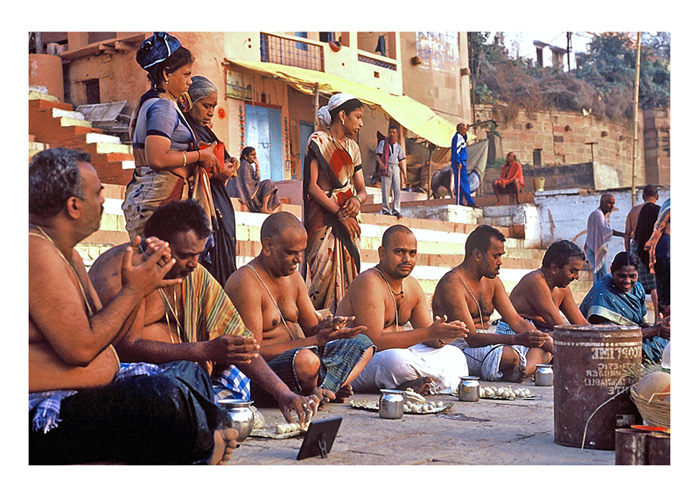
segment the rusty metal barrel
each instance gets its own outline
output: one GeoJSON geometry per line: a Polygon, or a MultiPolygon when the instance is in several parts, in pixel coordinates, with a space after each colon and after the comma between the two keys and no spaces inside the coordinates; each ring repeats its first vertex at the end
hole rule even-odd
{"type": "Polygon", "coordinates": [[[642,330],[636,326],[604,325],[563,325],[555,327],[554,336],[554,441],[561,445],[603,450],[615,450],[615,429],[641,423],[641,418],[627,391],[620,393],[635,382],[629,371],[642,364],[642,330]]]}

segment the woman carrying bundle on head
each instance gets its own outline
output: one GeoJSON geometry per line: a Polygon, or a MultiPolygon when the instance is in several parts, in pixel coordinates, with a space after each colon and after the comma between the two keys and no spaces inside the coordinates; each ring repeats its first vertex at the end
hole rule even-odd
{"type": "Polygon", "coordinates": [[[163,32],[157,32],[141,44],[136,56],[138,64],[147,72],[152,88],[142,96],[135,110],[130,127],[135,163],[133,178],[127,186],[122,208],[126,219],[126,228],[131,238],[141,235],[146,221],[157,207],[166,202],[190,198],[197,200],[211,219],[214,212],[206,170],[218,170],[218,163],[214,153],[214,144],[202,150],[198,149],[194,134],[177,104],[178,100],[186,97],[191,80],[193,58],[191,54],[175,37],[163,32]]]}
{"type": "Polygon", "coordinates": [[[364,110],[361,102],[353,96],[345,93],[332,95],[327,105],[319,109],[318,115],[320,122],[328,129],[315,132],[310,136],[304,167],[304,221],[308,236],[306,255],[310,278],[309,294],[316,309],[329,309],[332,313],[343,297],[348,286],[360,271],[360,228],[358,217],[362,205],[367,197],[361,163],[360,149],[354,138],[362,126],[364,110]]]}

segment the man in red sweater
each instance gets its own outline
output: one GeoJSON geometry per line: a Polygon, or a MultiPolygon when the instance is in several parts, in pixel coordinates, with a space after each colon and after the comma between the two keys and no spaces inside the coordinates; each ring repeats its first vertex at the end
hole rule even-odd
{"type": "Polygon", "coordinates": [[[522,167],[520,163],[516,161],[516,157],[513,152],[509,152],[506,156],[506,161],[501,169],[499,178],[493,182],[493,189],[499,206],[501,203],[500,194],[509,194],[514,200],[516,204],[520,204],[519,195],[524,187],[524,181],[522,167]]]}

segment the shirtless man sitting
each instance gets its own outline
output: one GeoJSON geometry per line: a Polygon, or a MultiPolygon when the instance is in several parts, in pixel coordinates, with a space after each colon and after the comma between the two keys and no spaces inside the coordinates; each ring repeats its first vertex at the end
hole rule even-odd
{"type": "Polygon", "coordinates": [[[576,325],[588,325],[587,321],[581,312],[573,297],[569,284],[579,278],[579,273],[585,263],[585,253],[574,243],[568,240],[561,240],[553,243],[547,250],[542,261],[542,267],[525,275],[511,291],[510,300],[513,306],[520,316],[531,321],[539,329],[548,333],[553,331],[555,325],[571,324],[576,325]]]}
{"type": "MultiPolygon", "coordinates": [[[[225,285],[225,290],[238,310],[246,326],[261,345],[260,352],[269,365],[293,391],[304,394],[316,393],[322,400],[336,400],[341,402],[352,393],[350,382],[358,375],[373,355],[375,347],[370,339],[361,333],[366,328],[362,326],[347,328],[345,323],[353,318],[329,318],[319,321],[303,279],[297,268],[302,258],[307,242],[306,229],[295,216],[287,212],[279,212],[269,216],[262,224],[260,237],[263,248],[256,258],[231,275],[225,285]]],[[[252,396],[256,404],[265,403],[268,395],[253,383],[252,396]]]]}
{"type": "Polygon", "coordinates": [[[445,314],[448,318],[463,321],[469,332],[465,339],[453,340],[451,344],[461,349],[466,357],[471,372],[489,381],[502,381],[522,382],[526,376],[534,373],[536,364],[551,362],[552,340],[547,334],[535,329],[532,324],[520,317],[513,306],[498,275],[502,263],[501,258],[505,253],[504,244],[506,239],[500,231],[488,225],[479,225],[467,238],[463,262],[443,276],[436,287],[432,302],[433,314],[445,314]],[[507,334],[489,332],[489,318],[495,309],[501,316],[501,321],[509,326],[507,334]]]}
{"type": "MultiPolygon", "coordinates": [[[[159,207],[145,223],[144,235],[165,241],[170,247],[175,263],[166,275],[165,279],[181,279],[181,282],[153,292],[146,297],[130,329],[115,346],[124,360],[160,363],[176,360],[195,361],[210,373],[218,399],[230,397],[250,399],[249,379],[257,383],[272,395],[288,421],[293,422],[292,411],[296,412],[300,422],[307,422],[315,412],[319,402],[315,396],[303,397],[292,392],[273,372],[259,354],[259,346],[249,330],[245,328],[240,316],[218,282],[198,261],[210,232],[204,211],[193,199],[168,203],[159,207]]],[[[110,301],[122,288],[123,278],[119,270],[128,245],[119,245],[105,252],[94,262],[89,274],[101,299],[110,301]]]]}
{"type": "Polygon", "coordinates": [[[158,366],[146,364],[122,365],[112,344],[119,341],[130,326],[145,296],[160,287],[168,287],[179,282],[176,278],[164,281],[163,276],[176,264],[167,245],[147,239],[144,246],[150,257],[143,263],[133,263],[136,243],[124,247],[124,255],[116,267],[124,282],[108,303],[100,301],[75,246],[99,228],[104,202],[101,184],[87,152],[57,148],[35,154],[29,167],[29,432],[29,464],[113,463],[144,464],[224,462],[231,457],[238,432],[230,428],[218,429],[224,413],[216,406],[212,389],[204,372],[194,364],[180,361],[158,366]]]}
{"type": "Polygon", "coordinates": [[[345,296],[338,307],[337,315],[348,316],[354,315],[356,323],[366,327],[365,334],[371,338],[378,350],[360,375],[351,384],[354,390],[361,392],[375,392],[384,388],[412,389],[419,393],[450,393],[457,388],[461,376],[468,375],[467,363],[462,353],[452,346],[445,346],[444,342],[465,336],[467,330],[463,322],[457,321],[448,322],[444,317],[437,317],[432,322],[425,295],[417,280],[410,275],[416,263],[417,251],[417,241],[411,230],[402,225],[394,225],[384,232],[381,245],[378,249],[379,264],[361,274],[351,283],[345,296]],[[412,329],[403,329],[410,322],[412,329]]]}

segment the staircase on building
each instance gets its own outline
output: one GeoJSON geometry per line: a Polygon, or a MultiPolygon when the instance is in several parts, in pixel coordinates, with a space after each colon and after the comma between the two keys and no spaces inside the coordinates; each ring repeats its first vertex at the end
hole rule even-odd
{"type": "Polygon", "coordinates": [[[35,88],[29,91],[28,103],[29,111],[29,157],[48,147],[57,147],[78,148],[91,153],[93,164],[103,183],[125,185],[131,180],[134,167],[134,160],[131,145],[123,144],[119,137],[107,134],[102,130],[94,127],[80,112],[76,112],[71,104],[60,102],[57,98],[35,88]]]}

